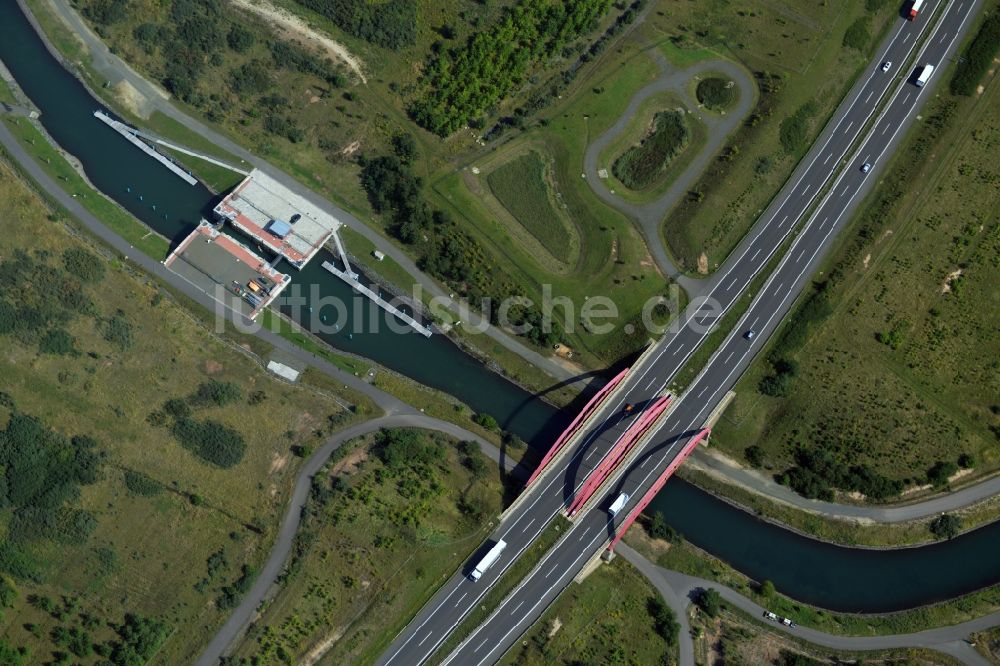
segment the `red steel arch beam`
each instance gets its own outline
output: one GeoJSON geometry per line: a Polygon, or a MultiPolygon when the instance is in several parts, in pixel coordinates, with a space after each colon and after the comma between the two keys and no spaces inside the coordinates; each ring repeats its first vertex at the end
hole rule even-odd
{"type": "Polygon", "coordinates": [[[580,510],[628,454],[650,426],[663,412],[670,403],[672,398],[666,395],[658,399],[649,409],[645,410],[617,441],[610,451],[588,477],[568,509],[567,513],[571,518],[580,510]]]}
{"type": "Polygon", "coordinates": [[[610,392],[619,384],[631,368],[625,368],[596,393],[588,402],[567,428],[563,432],[545,455],[524,486],[528,487],[538,477],[548,464],[559,452],[566,443],[576,433],[580,426],[593,411],[597,409],[610,392]]]}
{"type": "Polygon", "coordinates": [[[638,504],[630,512],[617,531],[607,550],[611,552],[638,516],[658,493],[666,482],[703,439],[710,433],[710,428],[704,428],[687,443],[679,454],[668,466],[638,504]]]}

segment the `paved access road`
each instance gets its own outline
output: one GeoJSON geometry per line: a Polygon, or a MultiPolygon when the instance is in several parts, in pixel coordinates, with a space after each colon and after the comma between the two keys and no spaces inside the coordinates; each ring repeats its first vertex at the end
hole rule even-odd
{"type": "Polygon", "coordinates": [[[735,304],[825,188],[829,189],[737,326],[666,418],[665,425],[622,477],[612,483],[601,501],[575,521],[573,527],[483,624],[450,656],[454,664],[494,663],[540,615],[602,546],[616,527],[604,511],[608,503],[623,490],[637,500],[701,424],[767,340],[802,289],[833,238],[873,184],[883,162],[935,82],[921,90],[903,80],[912,77],[912,68],[901,67],[917,51],[917,63],[942,63],[979,3],[973,0],[952,0],[940,21],[931,26],[932,14],[941,8],[941,0],[935,0],[917,22],[899,20],[879,49],[878,57],[861,76],[811,150],[740,248],[731,267],[720,276],[709,296],[692,303],[679,330],[664,337],[646,365],[630,373],[621,395],[604,408],[597,428],[533,487],[531,497],[508,515],[490,540],[503,539],[509,545],[496,564],[475,584],[458,571],[396,639],[378,663],[416,665],[427,659],[564,505],[590,469],[596,465],[623,432],[622,407],[625,402],[642,405],[665,391],[669,382],[725,311],[735,304]],[[886,108],[856,151],[851,148],[882,103],[886,108]],[[880,63],[891,60],[895,67],[883,73],[880,63]],[[753,340],[743,339],[742,332],[755,330],[753,340]],[[872,170],[863,174],[860,165],[871,162],[872,170]],[[917,44],[926,33],[931,33],[924,45],[917,44]]]}
{"type": "MultiPolygon", "coordinates": [[[[789,627],[774,622],[773,629],[820,646],[846,651],[861,651],[916,647],[930,648],[947,654],[970,666],[989,666],[990,662],[966,641],[971,634],[1000,625],[1000,611],[954,625],[935,628],[907,634],[858,636],[831,634],[807,627],[789,627]]],[[[687,609],[696,591],[713,587],[728,604],[755,617],[762,617],[765,609],[738,592],[715,582],[668,570],[652,563],[624,543],[615,549],[643,574],[658,591],[677,616],[680,627],[680,666],[694,666],[695,662],[687,613],[687,609]]]]}

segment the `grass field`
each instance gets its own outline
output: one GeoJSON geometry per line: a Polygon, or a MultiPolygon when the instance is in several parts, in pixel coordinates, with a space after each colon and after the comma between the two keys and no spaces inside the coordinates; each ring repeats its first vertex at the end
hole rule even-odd
{"type": "MultiPolygon", "coordinates": [[[[850,23],[867,12],[865,0],[850,0],[836,5],[785,0],[738,10],[733,7],[708,3],[663,2],[666,12],[651,14],[641,29],[646,39],[659,45],[670,60],[683,64],[702,59],[712,51],[739,62],[752,72],[769,74],[767,81],[758,76],[761,96],[749,122],[741,126],[692,190],[698,194],[679,203],[664,220],[663,233],[667,245],[684,270],[694,272],[703,252],[710,271],[725,259],[790,174],[798,158],[784,152],[779,135],[781,122],[810,100],[817,102],[816,114],[807,127],[809,140],[817,134],[825,119],[837,105],[870,54],[843,47],[842,38],[850,23]]],[[[871,14],[872,33],[879,36],[891,20],[896,20],[897,6],[882,2],[871,14]]]]}
{"type": "Polygon", "coordinates": [[[372,662],[434,591],[481,545],[487,523],[499,512],[502,493],[499,483],[480,453],[462,453],[455,441],[422,431],[395,431],[401,438],[412,437],[416,444],[408,444],[403,459],[394,458],[386,434],[375,434],[345,444],[314,479],[314,490],[296,540],[291,564],[282,579],[282,589],[236,652],[237,656],[271,662],[346,664],[372,662]]]}
{"type": "Polygon", "coordinates": [[[515,219],[552,255],[563,262],[568,262],[569,240],[564,221],[556,210],[548,183],[549,179],[546,174],[546,165],[538,152],[531,151],[499,166],[486,177],[492,193],[515,219]]]}
{"type": "Polygon", "coordinates": [[[537,666],[586,664],[675,664],[678,660],[677,643],[666,640],[658,630],[657,620],[651,613],[651,601],[660,599],[658,592],[637,570],[620,557],[608,564],[603,564],[581,583],[573,583],[555,602],[526,634],[520,644],[515,645],[499,663],[508,666],[537,666]]]}
{"type": "MultiPolygon", "coordinates": [[[[40,353],[30,337],[5,335],[0,368],[4,374],[3,390],[13,398],[18,410],[67,435],[90,434],[107,455],[101,474],[69,506],[89,511],[97,521],[88,540],[71,544],[35,540],[17,545],[39,572],[35,580],[15,580],[20,594],[0,621],[0,632],[9,643],[31,649],[32,661],[46,661],[57,648],[51,641],[55,631],[84,626],[96,643],[112,639],[112,628],[103,622],[120,623],[127,611],[164,621],[172,632],[157,654],[162,663],[188,663],[227,615],[216,603],[241,576],[242,566],[257,567],[269,548],[299,463],[293,448],[313,446],[331,430],[353,420],[346,402],[309,388],[278,382],[241,348],[217,336],[161,292],[147,277],[132,272],[50,212],[5,165],[0,164],[0,216],[5,222],[0,258],[7,260],[20,248],[37,262],[58,268],[65,250],[83,248],[96,255],[105,277],[81,290],[92,305],[63,324],[77,352],[65,355],[40,353]],[[208,464],[181,446],[168,429],[151,426],[149,415],[169,398],[186,398],[211,379],[237,385],[244,398],[224,407],[197,407],[197,417],[215,420],[239,432],[247,445],[241,461],[227,469],[208,464]],[[136,472],[151,480],[147,495],[127,489],[125,479],[136,472]],[[116,319],[128,335],[110,337],[108,319],[116,319]],[[56,600],[54,607],[36,600],[43,597],[56,600]],[[209,568],[209,557],[221,551],[209,568]]],[[[6,534],[11,508],[3,509],[1,523],[6,534]]]]}
{"type": "Polygon", "coordinates": [[[75,196],[85,208],[101,220],[116,233],[146,254],[158,260],[165,259],[169,251],[169,241],[151,230],[116,203],[93,189],[52,145],[33,123],[26,118],[4,117],[3,121],[25,149],[50,176],[63,183],[63,189],[75,196]]]}
{"type": "Polygon", "coordinates": [[[962,453],[972,457],[970,469],[953,477],[964,483],[1000,467],[1000,418],[997,414],[999,340],[996,335],[997,290],[1000,229],[995,212],[1000,203],[995,184],[1000,176],[993,153],[1000,134],[1000,86],[992,80],[979,98],[954,98],[944,93],[930,103],[881,183],[825,268],[826,289],[800,306],[779,333],[769,353],[761,356],[736,386],[737,397],[714,432],[713,442],[738,459],[751,444],[760,447],[765,468],[779,472],[794,464],[796,450],[818,447],[854,464],[863,464],[891,478],[908,481],[912,493],[926,490],[926,474],[938,460],[953,464],[962,453]],[[760,394],[761,381],[775,372],[769,359],[789,359],[799,367],[783,397],[760,394]]]}

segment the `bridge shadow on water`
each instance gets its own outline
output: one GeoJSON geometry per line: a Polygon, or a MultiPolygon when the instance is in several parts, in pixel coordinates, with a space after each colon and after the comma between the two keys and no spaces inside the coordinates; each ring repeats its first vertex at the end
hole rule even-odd
{"type": "MultiPolygon", "coordinates": [[[[672,449],[676,445],[680,445],[698,433],[699,429],[692,429],[667,438],[633,462],[629,467],[626,473],[621,476],[610,497],[616,497],[624,491],[624,481],[630,474],[639,469],[650,459],[658,460],[661,454],[672,449]]],[[[616,533],[615,520],[609,513],[606,517],[606,527],[609,538],[613,539],[616,533]]],[[[637,502],[641,500],[641,496],[631,497],[627,505],[630,512],[637,502]]]]}
{"type": "MultiPolygon", "coordinates": [[[[585,434],[585,444],[577,449],[574,453],[564,476],[563,491],[564,505],[568,506],[574,496],[578,483],[582,481],[581,472],[584,476],[587,472],[583,470],[587,453],[596,448],[599,443],[607,443],[607,450],[617,441],[656,400],[652,398],[635,404],[635,408],[631,415],[626,416],[621,411],[617,411],[597,426],[585,434]],[[610,439],[605,437],[610,434],[610,439]]],[[[600,464],[601,457],[594,465],[600,464]]]]}

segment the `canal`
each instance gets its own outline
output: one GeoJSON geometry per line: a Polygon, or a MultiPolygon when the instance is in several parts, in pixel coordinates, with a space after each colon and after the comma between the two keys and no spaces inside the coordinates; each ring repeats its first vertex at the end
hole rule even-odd
{"type": "MultiPolygon", "coordinates": [[[[668,522],[692,542],[757,580],[770,579],[782,593],[831,610],[886,612],[951,598],[1000,581],[1000,522],[947,542],[914,549],[888,551],[842,548],[809,539],[759,520],[676,478],[656,498],[651,508],[665,512],[668,522]]],[[[214,205],[213,195],[201,185],[189,186],[92,116],[99,103],[49,52],[14,2],[0,2],[0,58],[42,113],[41,122],[59,144],[80,160],[92,183],[148,225],[174,242],[185,236],[214,205]]],[[[335,348],[372,359],[419,382],[451,394],[476,410],[492,414],[503,426],[537,447],[544,447],[567,421],[562,413],[489,370],[440,334],[427,339],[415,333],[399,333],[386,324],[384,313],[364,299],[358,305],[365,322],[378,321],[377,327],[363,327],[348,322],[340,332],[322,337],[335,348]]],[[[321,253],[304,271],[287,270],[305,295],[332,296],[351,304],[358,297],[344,284],[320,269],[321,262],[332,258],[321,253]]]]}

